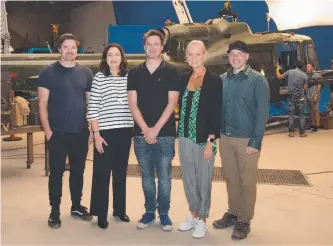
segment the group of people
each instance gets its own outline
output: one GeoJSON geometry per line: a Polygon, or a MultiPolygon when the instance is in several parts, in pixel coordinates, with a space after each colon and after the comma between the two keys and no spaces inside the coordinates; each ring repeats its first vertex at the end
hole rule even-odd
{"type": "Polygon", "coordinates": [[[72,34],[63,34],[59,40],[60,60],[43,69],[39,77],[38,97],[41,121],[49,147],[50,166],[49,187],[49,197],[51,208],[48,224],[52,229],[61,227],[60,206],[62,194],[62,180],[67,155],[70,162],[70,172],[69,181],[72,204],[71,215],[86,220],[92,220],[93,216],[97,216],[99,228],[108,228],[109,186],[112,172],[113,204],[113,216],[120,221],[129,222],[130,218],[126,213],[126,174],[132,138],[134,142],[134,150],[141,172],[145,211],[136,228],[143,229],[154,223],[157,210],[162,231],[172,231],[173,223],[170,217],[171,163],[175,155],[175,139],[178,138],[180,162],[185,193],[189,207],[189,216],[177,227],[181,231],[193,230],[192,234],[193,238],[203,238],[208,230],[207,219],[209,217],[214,160],[218,150],[217,140],[219,140],[219,150],[227,183],[228,209],[221,218],[213,222],[214,228],[221,229],[233,226],[232,239],[245,239],[250,231],[250,223],[254,215],[256,196],[256,175],[265,126],[269,111],[269,87],[266,78],[248,65],[249,53],[246,43],[239,41],[231,43],[228,50],[230,69],[220,76],[209,70],[205,65],[206,47],[202,41],[193,40],[186,47],[186,60],[192,70],[181,76],[179,69],[161,58],[164,42],[163,34],[153,29],[144,34],[143,44],[146,55],[146,61],[128,71],[125,53],[119,44],[109,44],[104,50],[100,64],[99,72],[94,75],[89,69],[76,62],[78,39],[72,34]],[[90,142],[94,144],[94,156],[90,211],[81,204],[85,162],[90,142]],[[179,105],[179,122],[176,130],[174,110],[179,105]],[[157,174],[157,188],[155,181],[155,169],[157,174]]]}
{"type": "MultiPolygon", "coordinates": [[[[278,65],[276,71],[276,75],[278,79],[282,79],[286,78],[288,82],[288,96],[287,100],[288,104],[289,132],[289,137],[295,137],[295,117],[296,109],[298,109],[300,122],[299,127],[300,137],[307,137],[306,133],[305,120],[305,108],[308,109],[312,124],[310,128],[311,132],[316,132],[320,130],[320,118],[319,105],[322,85],[318,83],[309,87],[307,82],[311,79],[316,79],[320,78],[320,74],[315,72],[315,65],[312,63],[306,64],[300,60],[296,60],[296,68],[289,70],[282,74],[280,72],[280,68],[278,65]]],[[[332,93],[331,97],[333,103],[333,85],[330,83],[330,88],[332,93]]]]}

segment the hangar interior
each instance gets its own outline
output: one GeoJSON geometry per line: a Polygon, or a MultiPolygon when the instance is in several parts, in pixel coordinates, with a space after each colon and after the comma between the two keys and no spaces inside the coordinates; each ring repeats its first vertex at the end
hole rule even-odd
{"type": "MultiPolygon", "coordinates": [[[[117,27],[117,33],[114,34],[114,39],[118,41],[122,41],[126,46],[135,48],[130,49],[128,53],[143,53],[143,48],[137,45],[137,41],[141,39],[143,25],[148,28],[158,26],[162,27],[167,19],[177,24],[178,19],[171,1],[74,1],[7,1],[6,4],[9,30],[12,36],[11,42],[12,48],[33,47],[43,47],[47,40],[52,46],[52,29],[51,24],[60,24],[59,33],[71,32],[75,33],[81,42],[81,47],[85,49],[90,48],[96,52],[101,52],[105,44],[113,40],[113,38],[109,30],[109,25],[117,27]],[[129,30],[133,30],[131,41],[127,37],[129,30]]],[[[268,13],[268,7],[265,1],[234,1],[232,5],[233,10],[239,14],[239,21],[247,22],[253,33],[268,31],[266,13],[268,13]]],[[[333,26],[315,26],[288,30],[301,34],[310,36],[315,42],[321,69],[327,69],[333,56],[333,47],[329,44],[333,43],[333,26]]],[[[218,10],[222,9],[224,1],[188,1],[187,5],[194,22],[205,22],[209,19],[218,17],[218,10]]],[[[277,30],[274,20],[269,21],[269,30],[273,32],[277,30]]]]}
{"type": "MultiPolygon", "coordinates": [[[[221,158],[217,154],[214,165],[214,178],[212,186],[212,205],[208,225],[209,232],[203,241],[195,241],[186,233],[181,233],[175,230],[167,234],[161,231],[157,222],[144,232],[137,230],[135,225],[144,210],[144,196],[141,186],[139,166],[132,146],[130,152],[127,182],[127,212],[132,221],[127,224],[114,220],[109,210],[110,227],[107,231],[100,230],[95,219],[91,222],[79,222],[71,218],[70,213],[71,201],[68,184],[70,164],[68,159],[63,179],[63,197],[61,207],[63,226],[58,232],[47,227],[47,219],[50,213],[47,193],[49,168],[48,151],[44,133],[39,121],[36,89],[38,82],[38,72],[47,64],[57,59],[57,54],[47,54],[56,50],[54,43],[59,35],[70,32],[78,37],[83,54],[78,60],[90,65],[93,72],[97,71],[101,53],[106,45],[111,42],[117,42],[123,45],[127,54],[143,54],[142,35],[147,29],[163,27],[167,21],[178,23],[178,18],[171,1],[6,1],[8,30],[11,36],[10,44],[15,54],[1,55],[1,99],[8,98],[8,102],[1,101],[2,120],[9,116],[14,97],[28,94],[31,112],[29,116],[21,116],[13,129],[5,129],[7,122],[1,126],[2,139],[1,144],[1,196],[2,200],[1,219],[1,242],[5,245],[126,245],[164,244],[187,245],[205,244],[210,245],[224,245],[235,244],[230,237],[231,230],[214,230],[212,224],[213,220],[220,218],[227,208],[227,198],[225,178],[222,173],[223,167],[221,158]],[[12,59],[9,55],[22,55],[19,60],[12,59]],[[20,71],[14,74],[8,67],[20,71]],[[37,56],[44,52],[46,56],[37,56]],[[29,74],[22,79],[24,73],[29,74]]],[[[332,162],[333,116],[323,118],[323,129],[305,138],[288,138],[288,130],[285,117],[280,118],[266,129],[258,168],[259,178],[257,202],[255,218],[251,225],[251,233],[246,243],[254,245],[308,245],[331,244],[333,240],[332,228],[333,212],[333,175],[332,162]]],[[[232,1],[233,11],[237,12],[239,21],[246,22],[253,32],[277,31],[277,26],[272,19],[267,19],[268,6],[265,1],[232,1]]],[[[333,54],[333,26],[323,25],[284,30],[310,36],[314,42],[320,69],[329,69],[333,54]]],[[[188,212],[188,208],[181,178],[177,140],[175,146],[176,153],[172,165],[172,189],[171,214],[175,227],[182,222],[188,212]]],[[[223,8],[224,1],[186,1],[194,22],[204,22],[218,16],[218,11],[223,8]]],[[[90,145],[86,161],[82,204],[89,206],[92,181],[94,145],[90,145]]],[[[286,115],[286,101],[279,101],[271,104],[271,112],[286,115]]],[[[329,86],[323,86],[320,108],[325,111],[330,95],[329,86]]],[[[279,44],[277,53],[290,52],[293,45],[279,44]]],[[[274,63],[271,68],[264,71],[274,74],[274,63]]],[[[142,60],[143,56],[131,56],[130,59],[138,58],[142,60]]]]}

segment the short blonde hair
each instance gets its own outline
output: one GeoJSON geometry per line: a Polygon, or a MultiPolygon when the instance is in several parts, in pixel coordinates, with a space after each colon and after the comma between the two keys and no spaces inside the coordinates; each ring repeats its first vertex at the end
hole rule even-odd
{"type": "Polygon", "coordinates": [[[186,50],[186,54],[188,49],[191,45],[199,44],[202,45],[204,54],[206,53],[206,47],[203,41],[199,40],[193,40],[187,45],[186,50]]]}

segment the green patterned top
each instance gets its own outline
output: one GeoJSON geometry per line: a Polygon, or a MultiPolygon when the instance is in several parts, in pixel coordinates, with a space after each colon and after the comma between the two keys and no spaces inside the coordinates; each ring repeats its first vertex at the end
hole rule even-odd
{"type": "MultiPolygon", "coordinates": [[[[185,137],[184,130],[185,132],[185,128],[184,126],[186,113],[190,113],[189,118],[188,134],[187,134],[189,139],[196,143],[197,143],[196,139],[196,121],[199,102],[200,95],[201,91],[201,88],[196,89],[194,92],[192,100],[191,108],[190,112],[186,112],[186,108],[189,91],[187,88],[186,88],[182,97],[182,107],[180,110],[179,128],[178,133],[178,137],[185,137]]],[[[216,145],[216,139],[212,145],[212,149],[215,155],[217,150],[216,145]]],[[[206,146],[206,142],[204,143],[198,143],[200,146],[204,147],[206,146]]]]}

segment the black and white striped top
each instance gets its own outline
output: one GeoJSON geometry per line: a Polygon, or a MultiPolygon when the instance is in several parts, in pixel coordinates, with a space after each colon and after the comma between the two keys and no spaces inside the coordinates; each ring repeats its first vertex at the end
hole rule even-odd
{"type": "Polygon", "coordinates": [[[87,118],[89,120],[98,120],[99,128],[101,130],[111,129],[118,128],[129,128],[134,126],[133,118],[129,108],[128,102],[127,89],[127,76],[123,77],[113,76],[106,77],[103,73],[99,72],[93,77],[91,92],[89,98],[87,118]]]}

